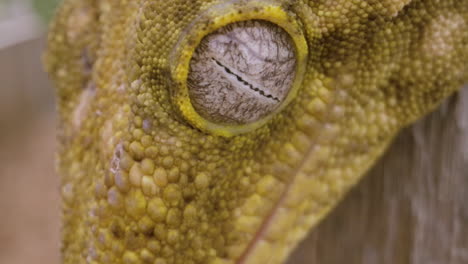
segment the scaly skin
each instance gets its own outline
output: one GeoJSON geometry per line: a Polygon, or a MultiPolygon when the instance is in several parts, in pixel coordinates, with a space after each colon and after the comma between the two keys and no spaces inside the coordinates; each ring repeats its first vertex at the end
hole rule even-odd
{"type": "Polygon", "coordinates": [[[382,153],[399,130],[430,111],[468,80],[468,0],[253,0],[247,1],[195,0],[65,0],[52,24],[46,59],[47,68],[56,84],[60,117],[58,166],[63,182],[63,263],[148,263],[161,264],[230,263],[245,264],[282,263],[295,246],[337,203],[382,153]],[[297,53],[305,57],[300,63],[305,71],[296,96],[289,105],[266,122],[239,132],[222,126],[208,130],[201,120],[186,115],[187,103],[174,100],[172,94],[183,94],[187,69],[187,62],[201,37],[230,22],[264,18],[287,29],[296,42],[297,53]]]}

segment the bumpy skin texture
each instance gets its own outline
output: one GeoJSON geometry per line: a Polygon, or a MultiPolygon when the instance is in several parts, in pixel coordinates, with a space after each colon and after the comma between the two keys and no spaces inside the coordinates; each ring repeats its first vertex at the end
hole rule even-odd
{"type": "Polygon", "coordinates": [[[60,117],[58,167],[63,179],[63,263],[152,263],[157,264],[234,263],[241,264],[282,263],[294,247],[318,221],[326,215],[382,153],[399,130],[431,110],[468,80],[468,0],[277,0],[226,1],[220,0],[66,0],[62,5],[51,28],[46,59],[48,70],[56,84],[60,117]],[[228,137],[197,129],[197,123],[188,123],[171,96],[181,86],[174,66],[179,63],[176,51],[195,45],[187,36],[215,30],[223,23],[260,18],[273,20],[285,13],[287,20],[297,25],[307,44],[307,58],[304,79],[294,100],[265,124],[255,130],[228,137]]]}

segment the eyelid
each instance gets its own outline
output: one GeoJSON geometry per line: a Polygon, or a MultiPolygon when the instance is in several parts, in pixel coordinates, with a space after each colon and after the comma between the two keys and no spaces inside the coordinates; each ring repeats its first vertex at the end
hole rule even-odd
{"type": "Polygon", "coordinates": [[[308,54],[308,48],[299,22],[295,20],[295,15],[286,10],[276,2],[266,1],[251,1],[242,6],[233,3],[216,6],[202,15],[187,28],[183,32],[178,43],[174,48],[171,54],[171,78],[173,82],[170,88],[171,99],[174,106],[179,115],[194,127],[210,134],[226,137],[230,137],[252,131],[268,123],[272,118],[286,107],[295,97],[302,83],[308,54]],[[222,124],[210,121],[200,115],[195,109],[191,102],[187,82],[190,69],[190,62],[196,49],[201,43],[203,38],[215,31],[230,24],[249,20],[263,20],[274,24],[283,29],[291,37],[294,47],[296,56],[297,64],[295,69],[296,75],[290,92],[281,104],[274,112],[258,121],[246,124],[222,124]]]}

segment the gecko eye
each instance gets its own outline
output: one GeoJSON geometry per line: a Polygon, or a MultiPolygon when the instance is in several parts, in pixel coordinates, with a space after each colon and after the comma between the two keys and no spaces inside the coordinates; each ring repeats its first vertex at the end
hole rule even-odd
{"type": "Polygon", "coordinates": [[[190,70],[187,83],[190,99],[196,112],[204,118],[215,123],[238,125],[251,123],[259,120],[274,112],[286,99],[290,91],[296,76],[297,61],[294,43],[289,34],[282,28],[270,22],[259,20],[252,20],[229,24],[204,37],[195,51],[190,63],[190,70]]]}

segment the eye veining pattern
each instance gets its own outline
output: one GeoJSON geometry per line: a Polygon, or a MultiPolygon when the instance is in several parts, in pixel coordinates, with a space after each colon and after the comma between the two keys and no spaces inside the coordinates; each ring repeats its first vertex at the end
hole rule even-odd
{"type": "Polygon", "coordinates": [[[297,61],[293,41],[287,32],[278,26],[270,22],[259,20],[252,20],[230,24],[205,37],[195,51],[190,64],[190,71],[187,82],[191,102],[198,114],[212,122],[224,124],[245,124],[257,121],[274,112],[284,101],[289,93],[296,75],[296,67],[297,61]]]}

